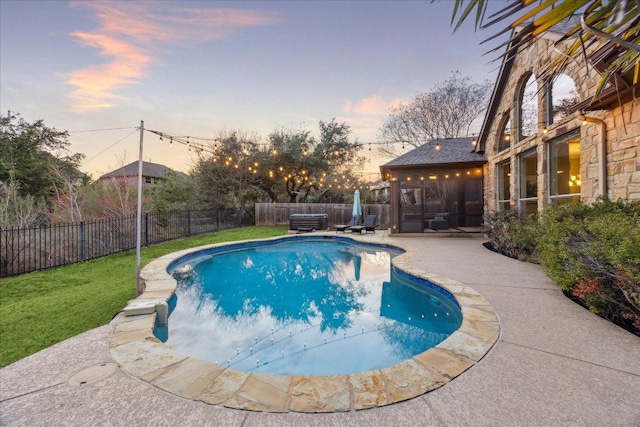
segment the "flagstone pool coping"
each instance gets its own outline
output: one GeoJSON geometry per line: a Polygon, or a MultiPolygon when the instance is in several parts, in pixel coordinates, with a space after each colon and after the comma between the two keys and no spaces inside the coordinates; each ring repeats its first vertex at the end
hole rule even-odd
{"type": "MultiPolygon", "coordinates": [[[[204,362],[185,355],[165,344],[154,336],[153,331],[157,314],[127,316],[120,312],[111,322],[114,326],[109,342],[109,351],[114,360],[128,373],[170,393],[189,399],[236,409],[267,412],[297,412],[310,413],[351,411],[383,406],[414,398],[443,386],[479,362],[498,340],[500,333],[499,320],[492,306],[477,291],[463,283],[416,268],[407,261],[415,251],[393,244],[406,251],[392,259],[393,268],[442,287],[453,296],[461,308],[463,320],[459,329],[435,347],[391,367],[346,375],[310,376],[285,376],[246,372],[204,362]]],[[[194,252],[230,245],[224,243],[197,247],[169,254],[155,259],[141,270],[145,292],[131,302],[166,302],[174,295],[177,283],[167,272],[167,267],[177,259],[194,252]]],[[[259,240],[264,241],[301,237],[295,236],[259,240]]],[[[340,237],[349,240],[362,243],[355,239],[340,237]]],[[[246,243],[258,241],[249,239],[246,243]]]]}

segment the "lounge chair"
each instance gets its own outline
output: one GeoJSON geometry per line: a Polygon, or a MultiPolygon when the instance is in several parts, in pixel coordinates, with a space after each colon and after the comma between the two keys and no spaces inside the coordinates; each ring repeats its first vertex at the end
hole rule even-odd
{"type": "Polygon", "coordinates": [[[380,225],[376,224],[376,220],[377,216],[375,215],[367,215],[362,225],[348,227],[353,233],[357,232],[361,233],[365,229],[365,233],[371,231],[375,233],[375,229],[380,225]]]}
{"type": "Polygon", "coordinates": [[[347,225],[333,225],[336,230],[336,232],[341,231],[346,233],[346,229],[357,225],[360,221],[361,216],[353,216],[347,225]]]}

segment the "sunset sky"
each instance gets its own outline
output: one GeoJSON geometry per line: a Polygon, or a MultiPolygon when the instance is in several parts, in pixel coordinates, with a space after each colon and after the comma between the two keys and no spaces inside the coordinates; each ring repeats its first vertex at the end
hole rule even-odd
{"type": "MultiPolygon", "coordinates": [[[[47,126],[70,131],[71,150],[87,155],[81,169],[95,177],[138,158],[139,133],[134,129],[144,120],[145,128],[167,133],[212,138],[220,131],[241,131],[259,136],[263,142],[274,129],[309,129],[317,136],[318,120],[346,122],[353,129],[353,138],[365,144],[377,141],[378,130],[391,108],[447,79],[455,69],[479,82],[485,79],[495,80],[499,63],[489,63],[496,55],[482,56],[489,48],[478,44],[495,30],[475,33],[471,20],[455,35],[449,25],[454,1],[350,1],[278,1],[241,2],[203,1],[123,2],[1,1],[0,6],[0,106],[4,115],[8,110],[19,113],[28,123],[42,118],[47,126]]],[[[160,144],[156,136],[145,132],[144,160],[162,163],[177,170],[188,172],[193,162],[187,149],[160,144]]],[[[388,159],[372,156],[367,171],[373,171],[388,159]]]]}

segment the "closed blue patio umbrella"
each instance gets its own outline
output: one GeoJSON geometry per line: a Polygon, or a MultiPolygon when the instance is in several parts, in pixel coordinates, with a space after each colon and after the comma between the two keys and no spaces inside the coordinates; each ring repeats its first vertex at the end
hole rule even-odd
{"type": "Polygon", "coordinates": [[[360,197],[360,193],[358,189],[356,189],[354,193],[353,200],[353,207],[352,216],[355,217],[361,217],[362,215],[362,211],[360,197]]]}

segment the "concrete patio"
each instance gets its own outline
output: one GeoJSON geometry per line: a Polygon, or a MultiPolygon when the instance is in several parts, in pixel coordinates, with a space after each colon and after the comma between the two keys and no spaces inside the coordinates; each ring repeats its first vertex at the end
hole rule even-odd
{"type": "Polygon", "coordinates": [[[108,341],[114,325],[106,325],[60,343],[0,370],[0,425],[14,426],[173,425],[220,426],[464,426],[535,426],[539,425],[640,426],[640,338],[594,315],[567,299],[538,266],[509,259],[485,249],[479,235],[443,235],[390,237],[382,230],[374,234],[349,236],[357,239],[401,245],[416,250],[409,260],[414,267],[463,282],[482,294],[494,308],[500,320],[501,336],[489,353],[473,367],[442,387],[413,399],[384,407],[332,414],[264,413],[234,410],[177,397],[129,375],[113,361],[108,350],[108,341]]]}

